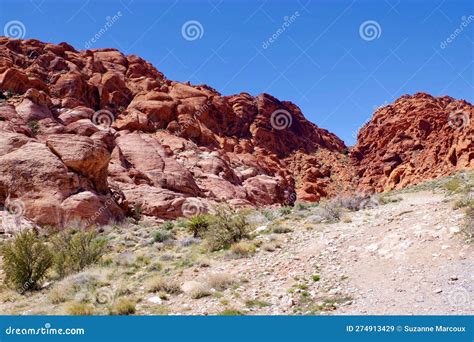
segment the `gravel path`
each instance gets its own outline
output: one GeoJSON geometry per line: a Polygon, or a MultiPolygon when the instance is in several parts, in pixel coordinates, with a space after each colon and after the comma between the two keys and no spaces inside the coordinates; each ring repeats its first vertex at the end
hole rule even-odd
{"type": "Polygon", "coordinates": [[[377,208],[348,213],[342,222],[334,224],[311,224],[311,212],[300,220],[291,220],[285,224],[293,228],[293,232],[279,235],[283,240],[280,248],[272,252],[260,251],[251,258],[216,261],[207,268],[192,268],[184,272],[183,279],[198,281],[208,273],[230,273],[233,278],[243,279],[244,283],[236,289],[225,290],[220,296],[191,300],[184,294],[173,298],[169,304],[174,313],[197,314],[214,314],[223,310],[223,297],[226,305],[249,314],[474,314],[474,247],[464,242],[458,232],[463,216],[462,210],[452,210],[452,204],[442,195],[429,192],[400,194],[401,201],[384,205],[377,208]],[[248,300],[263,302],[258,305],[249,305],[248,300]]]}

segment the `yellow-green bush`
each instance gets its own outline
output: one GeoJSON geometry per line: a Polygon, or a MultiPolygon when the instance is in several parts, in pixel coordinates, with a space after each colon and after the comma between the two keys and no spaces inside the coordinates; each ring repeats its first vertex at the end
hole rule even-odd
{"type": "Polygon", "coordinates": [[[98,237],[96,231],[76,231],[68,229],[59,233],[52,237],[51,241],[54,247],[55,252],[54,257],[54,267],[59,276],[63,277],[66,275],[77,272],[94,263],[98,262],[106,250],[107,244],[106,240],[98,237]]]}
{"type": "Polygon", "coordinates": [[[28,230],[20,233],[11,241],[7,242],[1,249],[1,254],[3,258],[3,269],[5,273],[5,283],[14,288],[20,292],[24,292],[28,290],[34,290],[39,288],[40,284],[49,268],[52,266],[53,256],[48,247],[42,240],[34,230],[28,230]]]}

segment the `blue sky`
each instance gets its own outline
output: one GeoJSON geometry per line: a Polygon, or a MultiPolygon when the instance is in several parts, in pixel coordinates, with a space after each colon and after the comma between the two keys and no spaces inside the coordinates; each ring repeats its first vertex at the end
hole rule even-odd
{"type": "Polygon", "coordinates": [[[474,98],[473,62],[474,24],[474,1],[421,0],[291,1],[230,1],[215,0],[193,1],[142,1],[138,0],[96,1],[0,0],[0,29],[13,21],[19,21],[24,25],[23,36],[56,43],[66,41],[78,49],[84,49],[87,41],[92,48],[109,47],[117,48],[128,54],[137,54],[150,61],[170,79],[198,84],[206,83],[226,95],[246,91],[254,95],[265,92],[298,105],[308,119],[338,135],[349,145],[353,145],[359,127],[370,118],[375,108],[393,101],[402,95],[423,91],[437,96],[444,95],[465,99],[472,103],[474,98]],[[90,41],[115,14],[116,19],[94,43],[90,41]],[[191,20],[189,31],[183,35],[183,25],[191,20]]]}

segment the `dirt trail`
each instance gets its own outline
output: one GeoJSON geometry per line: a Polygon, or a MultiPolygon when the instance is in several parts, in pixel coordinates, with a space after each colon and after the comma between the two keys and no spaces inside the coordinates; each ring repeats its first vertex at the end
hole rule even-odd
{"type": "MultiPolygon", "coordinates": [[[[271,252],[261,251],[250,258],[215,262],[204,270],[195,269],[187,270],[183,275],[184,279],[198,279],[201,273],[225,272],[248,281],[232,292],[224,291],[224,297],[229,299],[229,305],[249,314],[439,314],[474,314],[474,247],[465,243],[458,233],[464,213],[460,210],[453,210],[451,201],[446,201],[444,195],[427,192],[418,192],[398,195],[403,200],[371,209],[350,213],[344,222],[333,224],[311,224],[311,212],[300,220],[287,222],[295,230],[286,235],[281,249],[271,252]],[[249,300],[265,301],[265,306],[248,308],[244,303],[249,300]],[[312,278],[319,274],[319,282],[312,278]]],[[[182,295],[173,299],[170,306],[180,313],[213,314],[223,309],[220,298],[202,299],[198,301],[189,301],[189,297],[182,295]]]]}

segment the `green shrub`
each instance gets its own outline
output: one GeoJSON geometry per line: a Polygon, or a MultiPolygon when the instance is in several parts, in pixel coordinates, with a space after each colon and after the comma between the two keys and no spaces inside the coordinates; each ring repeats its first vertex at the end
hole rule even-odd
{"type": "Polygon", "coordinates": [[[286,206],[279,209],[279,210],[282,215],[287,215],[291,214],[292,210],[292,207],[286,206]]]}
{"type": "Polygon", "coordinates": [[[319,274],[315,274],[313,275],[312,276],[312,280],[316,282],[320,281],[320,276],[319,274]]]}
{"type": "Polygon", "coordinates": [[[230,309],[226,309],[219,313],[219,315],[228,316],[234,316],[245,315],[242,312],[236,309],[228,308],[230,309]]]}
{"type": "Polygon", "coordinates": [[[154,236],[153,237],[155,242],[164,242],[168,240],[172,239],[173,236],[172,233],[163,229],[158,229],[154,234],[154,236]]]}
{"type": "Polygon", "coordinates": [[[38,289],[41,281],[45,276],[48,269],[52,266],[53,256],[48,247],[40,238],[34,230],[28,230],[20,233],[11,241],[6,243],[1,249],[1,254],[3,258],[3,269],[5,273],[5,283],[13,287],[21,292],[38,289]]]}
{"type": "Polygon", "coordinates": [[[170,231],[168,230],[170,230],[174,228],[174,223],[171,221],[165,221],[162,225],[162,229],[170,231]]]}
{"type": "Polygon", "coordinates": [[[34,137],[35,136],[39,133],[39,126],[38,121],[34,120],[29,122],[28,121],[28,126],[30,129],[34,137]]]}
{"type": "Polygon", "coordinates": [[[99,261],[102,256],[105,252],[107,247],[107,243],[105,239],[97,237],[97,233],[94,231],[76,231],[71,229],[67,229],[55,235],[51,240],[55,250],[54,259],[54,267],[59,276],[62,277],[69,274],[80,271],[86,267],[99,261]]]}
{"type": "Polygon", "coordinates": [[[210,216],[209,227],[205,236],[210,249],[213,250],[218,250],[227,247],[233,243],[241,240],[241,239],[249,237],[250,230],[250,226],[246,220],[246,216],[241,212],[237,212],[233,209],[226,206],[218,207],[217,206],[215,215],[210,216]]]}
{"type": "Polygon", "coordinates": [[[190,218],[186,223],[186,227],[188,228],[195,238],[200,237],[204,237],[205,234],[209,228],[210,222],[210,216],[208,215],[197,215],[195,216],[190,218]]]}
{"type": "Polygon", "coordinates": [[[460,179],[456,177],[457,178],[450,179],[450,180],[443,184],[443,188],[449,192],[451,194],[459,192],[459,191],[462,187],[462,183],[460,179]]]}

